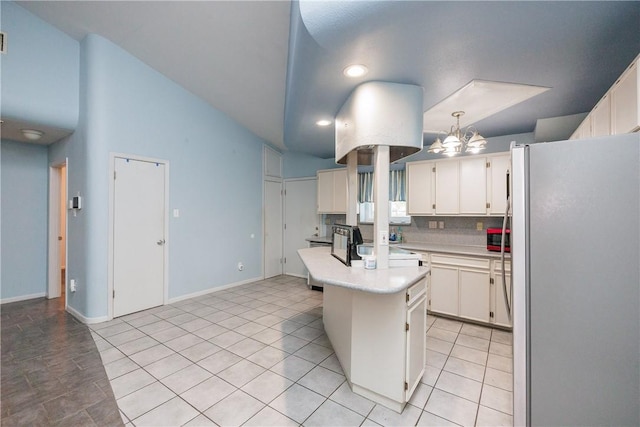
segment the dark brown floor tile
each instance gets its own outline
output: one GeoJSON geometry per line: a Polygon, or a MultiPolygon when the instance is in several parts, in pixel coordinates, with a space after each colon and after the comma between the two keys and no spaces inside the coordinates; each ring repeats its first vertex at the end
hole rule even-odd
{"type": "Polygon", "coordinates": [[[85,427],[93,427],[98,425],[93,420],[85,410],[82,410],[63,419],[57,422],[55,425],[62,426],[85,427]]]}
{"type": "Polygon", "coordinates": [[[34,426],[45,426],[50,424],[46,411],[42,405],[38,404],[39,405],[33,405],[21,411],[3,419],[1,423],[3,427],[34,426]]]}
{"type": "Polygon", "coordinates": [[[16,414],[33,405],[34,401],[38,401],[37,393],[30,389],[23,390],[19,390],[2,394],[2,398],[3,416],[9,416],[16,414]]]}
{"type": "Polygon", "coordinates": [[[44,406],[47,411],[49,418],[56,422],[62,419],[98,402],[106,397],[102,390],[91,382],[90,384],[72,390],[61,396],[55,398],[44,403],[44,406]]]}

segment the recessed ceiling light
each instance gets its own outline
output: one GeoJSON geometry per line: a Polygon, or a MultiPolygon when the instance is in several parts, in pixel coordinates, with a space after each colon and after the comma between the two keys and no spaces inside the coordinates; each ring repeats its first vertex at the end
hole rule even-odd
{"type": "Polygon", "coordinates": [[[349,66],[345,68],[343,72],[345,76],[354,78],[356,77],[360,77],[368,73],[368,69],[366,66],[358,64],[354,64],[349,66]]]}
{"type": "Polygon", "coordinates": [[[316,123],[316,125],[321,126],[327,126],[331,124],[332,122],[329,120],[324,119],[322,120],[318,120],[316,123]]]}
{"type": "Polygon", "coordinates": [[[21,129],[21,132],[26,139],[32,141],[36,141],[40,139],[44,134],[42,131],[31,129],[21,129]]]}

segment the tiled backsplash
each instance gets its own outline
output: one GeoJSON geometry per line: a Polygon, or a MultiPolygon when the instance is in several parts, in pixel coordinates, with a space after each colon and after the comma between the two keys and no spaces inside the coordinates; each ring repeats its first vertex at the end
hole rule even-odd
{"type": "MultiPolygon", "coordinates": [[[[481,246],[486,246],[486,228],[502,228],[503,217],[446,217],[430,216],[428,217],[412,217],[411,225],[390,226],[390,230],[395,229],[396,233],[401,229],[404,242],[421,242],[481,246]],[[428,223],[432,221],[439,222],[444,222],[444,229],[430,229],[428,223]],[[477,230],[478,221],[482,223],[482,231],[477,230]]],[[[373,224],[359,224],[364,240],[373,240],[373,224]]],[[[325,215],[324,218],[329,220],[331,224],[344,223],[346,215],[325,215]]],[[[325,225],[327,234],[330,234],[330,225],[325,225]]]]}

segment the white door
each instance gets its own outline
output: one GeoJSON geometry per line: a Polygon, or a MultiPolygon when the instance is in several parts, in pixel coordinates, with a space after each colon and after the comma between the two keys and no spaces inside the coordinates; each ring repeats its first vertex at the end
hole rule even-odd
{"type": "Polygon", "coordinates": [[[316,211],[317,179],[306,179],[304,180],[293,180],[284,182],[285,193],[284,202],[285,206],[284,253],[285,260],[283,273],[306,278],[307,271],[296,250],[308,247],[308,243],[305,239],[319,232],[319,217],[316,211]]]}
{"type": "Polygon", "coordinates": [[[283,220],[282,197],[282,183],[278,181],[265,181],[264,182],[264,277],[267,278],[282,274],[283,270],[283,220]]]}
{"type": "Polygon", "coordinates": [[[114,196],[113,274],[113,316],[117,317],[164,304],[165,216],[165,164],[121,158],[115,158],[114,196]]]}

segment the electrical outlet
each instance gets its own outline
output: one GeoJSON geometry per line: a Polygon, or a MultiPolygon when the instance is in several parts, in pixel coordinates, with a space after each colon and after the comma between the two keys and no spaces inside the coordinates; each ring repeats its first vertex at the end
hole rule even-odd
{"type": "Polygon", "coordinates": [[[437,229],[438,226],[437,221],[429,221],[428,224],[428,228],[431,229],[437,229]]]}
{"type": "Polygon", "coordinates": [[[239,271],[243,271],[244,267],[245,266],[241,263],[243,262],[238,262],[237,266],[238,270],[239,271]]]}
{"type": "Polygon", "coordinates": [[[483,222],[480,221],[476,223],[476,230],[478,231],[482,231],[483,229],[483,222]]]}
{"type": "Polygon", "coordinates": [[[71,292],[76,292],[77,288],[77,284],[75,279],[70,279],[69,286],[71,292]]]}
{"type": "Polygon", "coordinates": [[[382,246],[386,246],[389,244],[388,237],[388,231],[381,231],[379,232],[379,236],[380,242],[378,243],[382,246]]]}
{"type": "Polygon", "coordinates": [[[438,227],[439,229],[443,229],[445,228],[445,224],[444,221],[439,221],[438,223],[438,227]]]}

